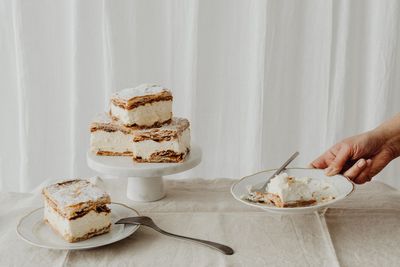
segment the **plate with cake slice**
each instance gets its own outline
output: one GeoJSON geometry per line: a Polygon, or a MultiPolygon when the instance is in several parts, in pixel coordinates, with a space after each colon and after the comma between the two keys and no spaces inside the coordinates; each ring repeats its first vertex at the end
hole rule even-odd
{"type": "Polygon", "coordinates": [[[287,168],[281,173],[270,179],[265,192],[259,192],[255,190],[261,187],[277,169],[268,170],[244,177],[231,186],[231,192],[235,199],[247,205],[257,207],[272,212],[284,214],[294,214],[309,213],[323,209],[331,205],[348,197],[354,190],[354,185],[347,177],[340,175],[330,176],[326,176],[323,170],[304,168],[287,168]]]}
{"type": "Polygon", "coordinates": [[[129,236],[137,230],[139,226],[135,225],[116,225],[115,222],[122,218],[130,217],[139,215],[137,211],[123,204],[115,203],[111,203],[111,199],[107,192],[86,180],[82,179],[75,179],[62,181],[48,186],[43,189],[42,193],[44,201],[44,207],[33,210],[22,218],[17,225],[17,233],[22,239],[31,244],[37,246],[52,249],[64,249],[68,250],[87,249],[101,246],[113,243],[123,239],[129,236]]]}

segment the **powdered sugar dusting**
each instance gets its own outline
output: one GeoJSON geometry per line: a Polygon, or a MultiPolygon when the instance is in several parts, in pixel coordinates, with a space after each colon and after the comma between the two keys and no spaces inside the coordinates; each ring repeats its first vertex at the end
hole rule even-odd
{"type": "Polygon", "coordinates": [[[129,88],[123,89],[115,93],[111,98],[115,98],[127,101],[135,97],[155,94],[160,93],[164,91],[168,91],[168,90],[159,85],[155,84],[142,84],[134,88],[129,88]]]}
{"type": "Polygon", "coordinates": [[[85,203],[90,201],[95,202],[104,197],[108,195],[105,191],[85,180],[72,180],[70,181],[66,181],[48,186],[45,190],[50,198],[61,208],[63,208],[81,203],[85,203]]]}

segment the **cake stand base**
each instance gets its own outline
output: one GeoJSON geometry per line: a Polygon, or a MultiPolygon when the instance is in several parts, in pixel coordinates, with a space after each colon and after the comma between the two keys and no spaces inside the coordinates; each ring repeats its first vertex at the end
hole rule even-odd
{"type": "Polygon", "coordinates": [[[142,202],[150,202],[159,200],[165,197],[165,192],[164,188],[163,177],[160,176],[156,177],[128,177],[127,190],[127,197],[133,201],[142,202]]]}
{"type": "Polygon", "coordinates": [[[127,190],[127,197],[133,201],[144,202],[149,202],[161,199],[166,195],[164,189],[163,176],[179,173],[193,168],[201,162],[202,152],[198,146],[192,144],[190,153],[182,163],[137,163],[133,161],[131,157],[115,156],[99,156],[89,151],[87,153],[87,163],[90,168],[102,174],[109,175],[115,177],[128,179],[127,190]]]}

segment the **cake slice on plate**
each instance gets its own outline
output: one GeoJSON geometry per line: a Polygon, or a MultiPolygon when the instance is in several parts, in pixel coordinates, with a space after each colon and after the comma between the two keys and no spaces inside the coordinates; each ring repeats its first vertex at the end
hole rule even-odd
{"type": "Polygon", "coordinates": [[[286,173],[281,173],[270,180],[267,189],[267,199],[272,202],[275,206],[280,207],[295,207],[308,206],[315,203],[316,201],[311,190],[309,186],[310,178],[306,177],[302,178],[297,178],[290,176],[286,173]]]}
{"type": "Polygon", "coordinates": [[[97,116],[92,122],[90,126],[91,135],[90,138],[90,147],[92,152],[98,155],[111,156],[132,156],[133,134],[137,128],[133,127],[127,127],[121,124],[117,121],[113,121],[106,113],[102,113],[97,116]]]}
{"type": "Polygon", "coordinates": [[[114,120],[118,120],[123,124],[127,126],[137,125],[143,127],[156,127],[172,119],[172,103],[173,97],[170,91],[167,89],[155,84],[142,84],[135,88],[128,88],[117,92],[111,97],[110,110],[110,114],[114,120]]]}
{"type": "Polygon", "coordinates": [[[60,235],[68,242],[74,242],[88,239],[94,236],[109,232],[111,227],[111,211],[107,206],[110,202],[110,196],[100,188],[85,180],[76,179],[65,181],[47,186],[43,189],[42,193],[44,197],[44,220],[60,235]]]}
{"type": "Polygon", "coordinates": [[[307,177],[301,178],[297,178],[290,176],[286,173],[281,173],[270,180],[268,184],[265,192],[252,191],[249,187],[249,195],[246,197],[249,201],[261,203],[269,203],[281,208],[292,207],[299,207],[308,206],[313,204],[317,201],[315,192],[312,191],[309,185],[311,179],[307,177]]]}
{"type": "Polygon", "coordinates": [[[190,150],[190,128],[189,121],[186,119],[174,117],[169,124],[165,124],[158,128],[153,128],[137,130],[133,134],[133,146],[132,148],[134,161],[139,162],[162,163],[171,163],[182,162],[188,154],[190,150]]]}

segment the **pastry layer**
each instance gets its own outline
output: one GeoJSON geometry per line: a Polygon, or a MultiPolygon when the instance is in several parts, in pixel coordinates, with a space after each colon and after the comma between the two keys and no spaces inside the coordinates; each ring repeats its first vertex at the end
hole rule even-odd
{"type": "Polygon", "coordinates": [[[83,216],[72,219],[68,219],[64,217],[56,210],[45,200],[44,211],[44,217],[45,221],[66,240],[70,242],[73,242],[86,239],[96,235],[108,232],[110,230],[111,222],[111,213],[109,209],[105,208],[101,211],[92,210],[87,213],[83,216]]]}
{"type": "Polygon", "coordinates": [[[84,214],[92,210],[110,203],[110,197],[105,191],[85,180],[75,179],[77,180],[70,180],[50,185],[44,188],[42,192],[45,198],[45,201],[64,217],[68,219],[84,214]]]}
{"type": "Polygon", "coordinates": [[[141,163],[178,163],[183,161],[189,152],[191,150],[187,149],[185,153],[180,154],[170,150],[157,152],[151,154],[149,158],[144,159],[140,157],[133,157],[134,161],[141,163]]]}
{"type": "Polygon", "coordinates": [[[90,125],[90,130],[92,133],[99,130],[107,132],[114,132],[118,131],[127,134],[131,134],[136,130],[140,128],[138,127],[128,127],[123,125],[117,121],[116,120],[112,120],[108,113],[99,113],[93,120],[90,125]]]}
{"type": "Polygon", "coordinates": [[[158,128],[141,129],[133,132],[134,137],[133,142],[139,142],[147,140],[150,140],[158,142],[164,141],[168,141],[173,139],[177,139],[187,129],[189,129],[190,125],[188,120],[183,118],[173,117],[170,123],[162,125],[158,128]]]}
{"type": "Polygon", "coordinates": [[[309,206],[315,203],[316,203],[316,199],[303,200],[299,200],[287,202],[283,202],[279,195],[276,195],[271,193],[251,192],[250,192],[248,197],[247,195],[247,199],[253,202],[262,203],[271,203],[278,207],[282,208],[287,207],[296,207],[309,206]]]}
{"type": "Polygon", "coordinates": [[[137,107],[143,105],[154,102],[161,101],[172,101],[173,99],[171,92],[167,89],[160,86],[156,84],[142,84],[134,88],[127,88],[119,91],[113,94],[111,98],[111,102],[115,105],[120,107],[124,109],[132,109],[137,107]]]}
{"type": "Polygon", "coordinates": [[[276,206],[279,207],[283,208],[286,207],[300,207],[309,206],[317,202],[316,201],[315,199],[306,199],[308,200],[301,199],[290,201],[283,202],[280,196],[269,193],[267,193],[266,196],[267,199],[276,206]]]}
{"type": "Polygon", "coordinates": [[[111,103],[110,108],[110,113],[112,117],[118,120],[123,124],[129,126],[138,125],[136,126],[148,127],[157,126],[165,122],[169,121],[172,117],[172,100],[164,101],[160,100],[155,102],[146,103],[135,108],[131,109],[126,109],[111,103]]]}

